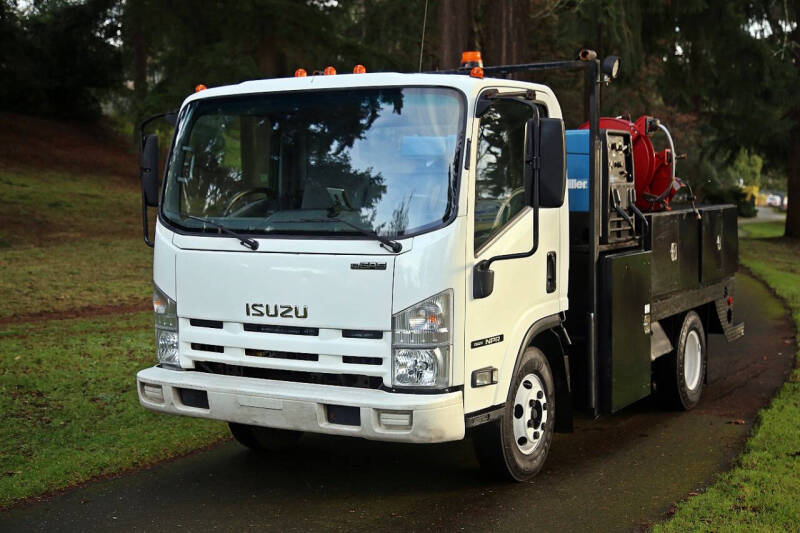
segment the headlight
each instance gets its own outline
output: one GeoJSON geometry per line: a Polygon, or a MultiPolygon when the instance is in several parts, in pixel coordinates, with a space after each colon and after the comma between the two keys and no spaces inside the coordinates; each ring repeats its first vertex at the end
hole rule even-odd
{"type": "Polygon", "coordinates": [[[177,306],[175,301],[170,298],[156,286],[153,293],[153,299],[155,334],[156,352],[159,363],[168,366],[179,367],[178,352],[178,327],[177,306]]]}
{"type": "Polygon", "coordinates": [[[402,387],[448,387],[450,380],[450,356],[452,340],[452,290],[447,290],[414,305],[393,316],[393,348],[392,352],[393,386],[402,387]]]}

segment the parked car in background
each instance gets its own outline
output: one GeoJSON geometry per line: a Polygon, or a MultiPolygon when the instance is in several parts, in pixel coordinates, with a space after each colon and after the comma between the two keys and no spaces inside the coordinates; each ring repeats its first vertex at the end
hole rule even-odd
{"type": "Polygon", "coordinates": [[[780,195],[774,194],[770,194],[767,198],[767,205],[773,207],[781,207],[782,205],[782,199],[780,195]]]}

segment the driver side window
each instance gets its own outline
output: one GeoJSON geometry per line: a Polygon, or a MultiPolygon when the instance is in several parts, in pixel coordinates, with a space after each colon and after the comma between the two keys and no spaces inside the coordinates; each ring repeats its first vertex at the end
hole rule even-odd
{"type": "Polygon", "coordinates": [[[526,206],[524,179],[525,131],[527,121],[533,117],[533,108],[525,102],[509,99],[497,99],[481,118],[477,148],[476,181],[474,219],[474,251],[478,250],[500,231],[511,219],[526,206]]]}

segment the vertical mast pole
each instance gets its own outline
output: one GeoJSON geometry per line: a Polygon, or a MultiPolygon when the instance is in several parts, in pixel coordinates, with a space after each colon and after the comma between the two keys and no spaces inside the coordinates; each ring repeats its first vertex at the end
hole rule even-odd
{"type": "Polygon", "coordinates": [[[595,417],[599,416],[599,385],[597,316],[598,310],[598,277],[599,235],[601,216],[600,210],[602,205],[601,193],[602,165],[599,132],[599,100],[600,74],[599,61],[592,58],[586,68],[587,104],[589,119],[589,150],[590,156],[589,181],[590,185],[589,216],[588,279],[590,303],[587,319],[587,344],[589,375],[588,391],[590,406],[595,417]]]}

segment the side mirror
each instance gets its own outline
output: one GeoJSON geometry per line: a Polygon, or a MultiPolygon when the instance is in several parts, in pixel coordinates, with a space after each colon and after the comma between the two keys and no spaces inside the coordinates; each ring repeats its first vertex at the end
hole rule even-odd
{"type": "Polygon", "coordinates": [[[140,175],[142,188],[143,202],[146,207],[154,207],[158,206],[159,179],[158,174],[158,138],[156,134],[146,135],[143,143],[140,162],[140,175]]]}
{"type": "Polygon", "coordinates": [[[540,121],[540,141],[539,154],[540,158],[539,191],[539,206],[546,208],[561,207],[564,203],[566,187],[565,142],[565,131],[563,119],[543,118],[540,121]]]}

